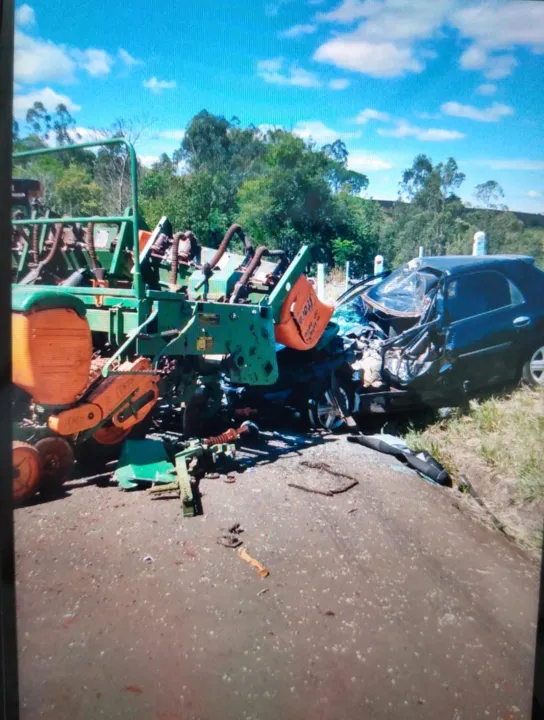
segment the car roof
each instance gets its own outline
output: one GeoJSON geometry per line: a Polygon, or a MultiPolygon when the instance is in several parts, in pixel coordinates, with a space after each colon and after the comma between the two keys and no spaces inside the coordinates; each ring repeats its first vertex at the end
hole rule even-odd
{"type": "Polygon", "coordinates": [[[502,267],[523,262],[532,265],[534,264],[534,258],[530,256],[520,255],[485,255],[481,256],[461,255],[456,256],[448,256],[422,257],[417,259],[417,267],[421,270],[430,269],[451,275],[459,273],[469,269],[498,269],[502,267]]]}

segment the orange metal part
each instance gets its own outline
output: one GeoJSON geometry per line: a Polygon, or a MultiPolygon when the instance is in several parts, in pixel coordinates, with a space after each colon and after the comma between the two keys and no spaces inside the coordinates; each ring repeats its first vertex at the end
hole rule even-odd
{"type": "Polygon", "coordinates": [[[141,253],[144,249],[145,248],[148,241],[152,234],[151,232],[142,230],[139,230],[138,234],[139,252],[141,253]]]}
{"type": "Polygon", "coordinates": [[[16,504],[21,504],[31,498],[38,490],[41,482],[42,462],[40,454],[38,450],[30,444],[18,441],[12,443],[12,455],[13,499],[16,504]]]}
{"type": "Polygon", "coordinates": [[[80,317],[74,310],[65,308],[55,308],[12,314],[12,366],[13,382],[30,394],[34,401],[43,405],[68,405],[74,403],[87,385],[92,357],[92,345],[91,332],[86,319],[80,317]]]}
{"type": "Polygon", "coordinates": [[[79,433],[89,429],[97,425],[101,421],[103,416],[101,409],[98,405],[90,403],[84,403],[80,405],[62,412],[57,415],[51,415],[48,420],[48,425],[51,430],[60,435],[67,436],[79,433]]]}
{"type": "Polygon", "coordinates": [[[93,437],[94,440],[101,445],[116,445],[123,441],[130,433],[131,428],[125,429],[121,429],[113,425],[105,425],[97,430],[93,437]]]}
{"type": "Polygon", "coordinates": [[[134,400],[158,384],[160,375],[141,375],[129,374],[133,372],[149,372],[152,368],[150,359],[141,357],[134,361],[124,361],[116,370],[128,374],[118,375],[111,375],[104,379],[88,396],[88,401],[99,406],[102,412],[102,418],[106,418],[115,412],[116,414],[123,409],[128,399],[134,400]]]}
{"type": "Polygon", "coordinates": [[[275,338],[276,342],[291,348],[299,350],[310,350],[318,343],[334,311],[334,307],[320,301],[313,286],[305,275],[301,275],[297,280],[288,294],[281,309],[279,321],[275,326],[275,338]]]}

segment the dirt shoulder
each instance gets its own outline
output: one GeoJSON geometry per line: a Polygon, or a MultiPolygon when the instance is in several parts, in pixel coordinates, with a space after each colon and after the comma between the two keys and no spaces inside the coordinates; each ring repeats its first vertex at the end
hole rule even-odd
{"type": "Polygon", "coordinates": [[[542,472],[544,457],[544,388],[536,390],[524,388],[508,394],[480,402],[472,402],[468,412],[454,411],[450,418],[432,424],[423,431],[412,430],[406,437],[408,444],[415,449],[425,449],[433,455],[448,469],[456,484],[462,484],[465,476],[490,512],[483,511],[468,495],[463,499],[462,506],[484,522],[494,524],[491,513],[504,528],[507,535],[521,546],[538,556],[542,548],[542,527],[544,515],[544,476],[542,472]]]}

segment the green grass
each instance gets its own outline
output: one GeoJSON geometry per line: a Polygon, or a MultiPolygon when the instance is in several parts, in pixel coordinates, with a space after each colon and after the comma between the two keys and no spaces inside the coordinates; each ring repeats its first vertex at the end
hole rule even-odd
{"type": "Polygon", "coordinates": [[[464,472],[467,458],[475,460],[488,471],[490,476],[500,483],[502,479],[514,484],[516,492],[515,503],[519,508],[532,503],[544,503],[544,389],[521,388],[504,397],[493,397],[483,401],[471,401],[468,412],[455,411],[449,420],[435,421],[422,430],[411,427],[405,437],[405,441],[414,450],[424,449],[442,463],[454,480],[459,480],[460,474],[464,472]]]}

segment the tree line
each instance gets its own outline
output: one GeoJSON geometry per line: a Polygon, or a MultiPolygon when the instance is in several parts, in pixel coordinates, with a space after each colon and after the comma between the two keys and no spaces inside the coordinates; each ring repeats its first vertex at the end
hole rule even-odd
{"type": "MultiPolygon", "coordinates": [[[[429,255],[470,253],[475,230],[487,232],[489,253],[521,253],[534,255],[541,264],[544,257],[544,229],[526,227],[503,203],[503,190],[493,179],[475,187],[476,208],[462,202],[457,193],[466,179],[453,158],[435,165],[427,155],[418,155],[400,177],[398,201],[387,212],[374,200],[361,197],[362,191],[369,189],[369,177],[349,169],[349,153],[341,139],[320,148],[282,129],[263,130],[251,125],[244,128],[236,117],[229,119],[203,110],[191,119],[178,149],[170,155],[164,153],[150,169],[138,164],[140,210],[151,227],[166,214],[176,230],[192,229],[203,245],[216,246],[231,222],[239,222],[255,243],[283,249],[293,255],[303,243],[313,246],[316,259],[332,268],[350,261],[355,275],[371,271],[374,256],[380,252],[392,268],[416,256],[421,245],[429,255]]],[[[46,202],[60,212],[74,216],[92,214],[119,215],[130,205],[130,167],[124,146],[104,146],[96,152],[82,149],[16,161],[13,176],[35,178],[44,183],[46,202]]],[[[75,119],[62,104],[52,114],[39,102],[27,112],[25,128],[13,122],[14,151],[35,149],[53,144],[64,146],[81,141],[75,119]]],[[[136,143],[143,127],[119,119],[110,129],[94,132],[96,140],[120,136],[136,143]]]]}

